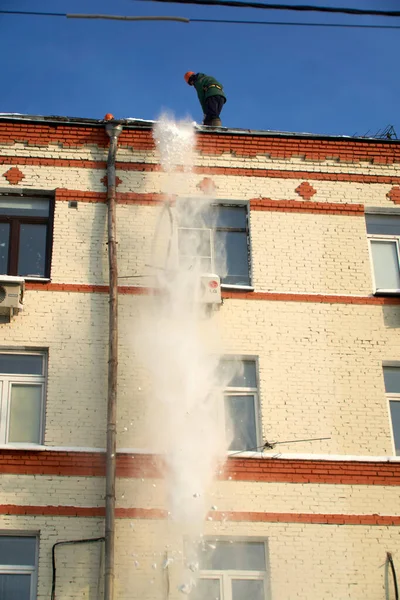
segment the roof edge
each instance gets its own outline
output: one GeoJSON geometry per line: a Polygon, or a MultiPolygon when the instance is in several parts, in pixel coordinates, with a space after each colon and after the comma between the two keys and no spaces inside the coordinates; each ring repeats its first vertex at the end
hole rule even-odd
{"type": "MultiPolygon", "coordinates": [[[[314,139],[332,141],[348,141],[366,143],[393,144],[400,144],[400,139],[385,139],[369,137],[341,135],[321,134],[305,132],[290,132],[271,130],[255,130],[239,128],[214,127],[199,125],[195,124],[195,128],[198,133],[209,135],[219,135],[259,137],[272,137],[292,139],[314,139]]],[[[122,124],[125,128],[132,129],[151,130],[157,121],[134,118],[117,119],[109,120],[51,115],[31,115],[16,113],[0,113],[0,123],[9,121],[13,122],[44,123],[51,125],[67,125],[81,127],[89,126],[92,127],[103,127],[107,123],[122,124]]]]}

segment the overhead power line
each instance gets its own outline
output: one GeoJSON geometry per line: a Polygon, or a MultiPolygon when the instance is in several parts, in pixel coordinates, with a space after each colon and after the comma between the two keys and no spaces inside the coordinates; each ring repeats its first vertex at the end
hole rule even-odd
{"type": "Polygon", "coordinates": [[[223,6],[242,8],[254,8],[268,10],[278,10],[302,12],[311,12],[328,13],[361,16],[400,17],[400,11],[371,10],[350,8],[328,7],[301,5],[290,5],[274,4],[258,2],[252,2],[236,0],[133,0],[137,1],[190,4],[202,5],[223,6]]]}
{"type": "Polygon", "coordinates": [[[0,14],[22,16],[55,17],[78,19],[93,19],[132,21],[153,21],[157,20],[166,21],[172,21],[186,23],[209,23],[241,25],[283,26],[308,27],[323,27],[361,29],[386,29],[399,30],[400,26],[392,25],[377,25],[355,24],[323,23],[292,22],[278,21],[258,21],[240,20],[218,19],[208,19],[196,18],[190,19],[185,17],[155,16],[130,16],[108,15],[76,14],[27,11],[16,11],[0,10],[0,14]]]}
{"type": "Polygon", "coordinates": [[[325,27],[340,28],[363,29],[392,29],[396,30],[400,29],[400,26],[392,25],[372,25],[328,23],[318,23],[296,22],[266,21],[257,21],[235,20],[213,19],[201,19],[197,18],[195,19],[190,19],[190,22],[217,23],[226,24],[253,25],[287,26],[308,27],[325,27]]]}
{"type": "Polygon", "coordinates": [[[170,16],[129,16],[117,15],[95,14],[76,14],[44,12],[26,11],[14,11],[0,10],[0,14],[36,16],[57,17],[76,19],[88,19],[134,21],[155,21],[159,20],[164,21],[174,21],[186,23],[190,22],[189,18],[170,16]]]}

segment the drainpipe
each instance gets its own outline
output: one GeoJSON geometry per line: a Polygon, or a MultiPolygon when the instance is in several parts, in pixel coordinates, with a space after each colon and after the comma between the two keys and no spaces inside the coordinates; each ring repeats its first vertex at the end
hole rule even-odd
{"type": "Polygon", "coordinates": [[[108,244],[109,266],[109,344],[107,422],[106,471],[105,531],[105,562],[104,585],[104,600],[113,600],[114,594],[114,558],[115,536],[115,493],[116,471],[116,412],[117,390],[118,346],[118,278],[116,228],[116,173],[115,166],[118,138],[122,130],[122,126],[111,121],[115,118],[108,113],[105,118],[107,122],[105,128],[110,141],[107,164],[107,195],[108,217],[108,244]]]}

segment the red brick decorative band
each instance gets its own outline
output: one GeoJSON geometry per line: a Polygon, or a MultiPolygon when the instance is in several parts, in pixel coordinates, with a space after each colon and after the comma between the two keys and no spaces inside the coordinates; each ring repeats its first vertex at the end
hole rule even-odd
{"type": "MultiPolygon", "coordinates": [[[[223,299],[241,300],[293,302],[307,303],[340,304],[373,305],[377,306],[388,305],[400,305],[400,297],[351,296],[339,295],[305,294],[296,294],[272,292],[232,291],[224,290],[222,294],[223,299]]],[[[53,292],[88,293],[108,293],[109,289],[107,285],[83,284],[51,283],[44,283],[29,281],[26,284],[26,290],[53,292]]],[[[153,288],[130,286],[118,286],[118,293],[122,295],[145,295],[153,292],[153,288]]]]}
{"type": "MultiPolygon", "coordinates": [[[[360,204],[314,202],[306,200],[275,200],[267,198],[256,198],[250,200],[250,210],[260,211],[291,212],[318,214],[324,213],[329,214],[335,214],[353,216],[364,216],[364,207],[360,204]]],[[[56,201],[66,201],[75,200],[80,202],[97,203],[95,202],[106,203],[107,197],[106,192],[81,191],[62,188],[58,188],[55,195],[56,201]]],[[[159,204],[170,198],[164,194],[150,193],[117,193],[117,200],[118,204],[125,205],[135,204],[140,205],[150,205],[159,204]]]]}
{"type": "MultiPolygon", "coordinates": [[[[216,477],[221,480],[264,482],[302,483],[400,486],[400,462],[373,462],[366,461],[261,459],[257,458],[247,459],[237,457],[228,459],[216,477]]],[[[92,452],[36,451],[30,450],[1,449],[0,454],[0,473],[28,475],[89,476],[103,477],[105,473],[105,453],[92,452]]],[[[167,469],[162,456],[143,454],[117,454],[117,476],[125,478],[163,478],[167,469]]]]}
{"type": "MultiPolygon", "coordinates": [[[[208,513],[211,521],[220,522],[230,521],[235,522],[297,523],[309,524],[344,525],[400,526],[400,516],[372,515],[293,513],[243,512],[213,512],[208,513]]],[[[9,515],[68,517],[101,518],[105,516],[105,507],[90,507],[55,505],[40,506],[16,505],[8,505],[2,504],[0,508],[0,514],[9,515]]],[[[115,512],[116,518],[152,520],[164,520],[168,518],[168,511],[161,509],[129,508],[116,508],[115,512]]]]}
{"type": "Polygon", "coordinates": [[[297,302],[306,303],[337,304],[375,305],[400,305],[400,297],[386,297],[364,296],[329,295],[317,294],[301,294],[273,292],[257,292],[234,290],[229,291],[225,290],[222,295],[224,299],[267,301],[297,302]]]}
{"type": "MultiPolygon", "coordinates": [[[[55,194],[56,201],[66,201],[75,200],[80,202],[95,203],[107,203],[107,192],[102,192],[71,190],[63,188],[57,188],[55,194]]],[[[117,192],[116,196],[118,204],[123,205],[129,205],[133,204],[138,205],[150,205],[159,204],[170,198],[164,194],[152,193],[123,193],[117,192]]]]}
{"type": "Polygon", "coordinates": [[[105,516],[105,511],[104,507],[90,507],[70,506],[60,505],[56,506],[52,505],[43,506],[21,505],[4,505],[0,505],[0,514],[13,515],[18,515],[41,516],[47,515],[56,516],[65,516],[69,517],[73,516],[84,517],[94,517],[101,518],[105,516]]]}
{"type": "MultiPolygon", "coordinates": [[[[400,175],[374,175],[358,173],[341,173],[300,170],[287,170],[252,168],[209,166],[196,166],[192,171],[198,174],[270,178],[311,180],[343,182],[391,184],[400,184],[400,175]]],[[[67,167],[102,170],[106,170],[106,163],[102,161],[73,159],[58,159],[42,157],[19,157],[3,155],[0,159],[0,164],[24,166],[25,165],[55,167],[67,167]]],[[[160,164],[117,161],[116,165],[117,171],[156,172],[161,171],[160,164]]]]}
{"type": "MultiPolygon", "coordinates": [[[[339,160],[349,163],[364,162],[379,164],[392,164],[400,162],[400,145],[396,142],[338,139],[287,136],[261,135],[247,135],[231,132],[226,134],[198,132],[196,136],[198,150],[206,155],[218,155],[232,151],[236,156],[251,157],[259,155],[267,155],[273,158],[289,159],[293,157],[298,157],[312,161],[339,160]]],[[[60,144],[65,147],[79,147],[94,145],[103,148],[109,146],[104,127],[87,124],[29,123],[25,121],[0,120],[0,144],[9,145],[16,142],[23,143],[33,146],[45,147],[51,144],[60,144]]],[[[119,146],[141,150],[154,150],[154,142],[151,129],[134,128],[123,129],[119,141],[119,146]]]]}
{"type": "Polygon", "coordinates": [[[250,199],[250,209],[255,211],[288,212],[320,214],[332,214],[352,216],[364,216],[364,206],[360,204],[336,203],[327,203],[299,200],[274,200],[267,198],[250,199]]]}

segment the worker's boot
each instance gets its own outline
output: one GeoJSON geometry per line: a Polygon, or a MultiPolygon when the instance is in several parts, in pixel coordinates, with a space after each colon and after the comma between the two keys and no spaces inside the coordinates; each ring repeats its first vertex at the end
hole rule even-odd
{"type": "Polygon", "coordinates": [[[221,119],[218,117],[216,117],[212,119],[206,124],[213,127],[221,127],[222,125],[221,119]]]}

